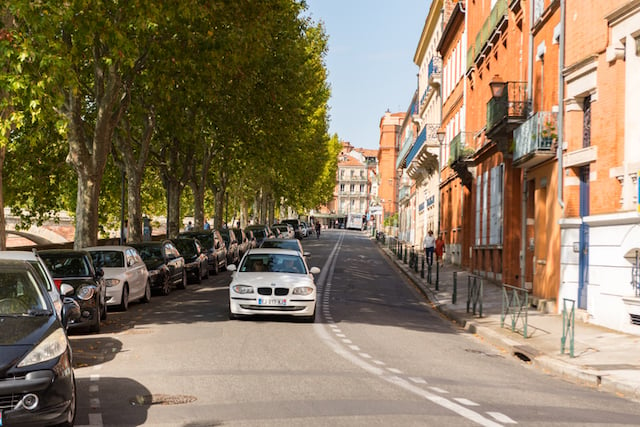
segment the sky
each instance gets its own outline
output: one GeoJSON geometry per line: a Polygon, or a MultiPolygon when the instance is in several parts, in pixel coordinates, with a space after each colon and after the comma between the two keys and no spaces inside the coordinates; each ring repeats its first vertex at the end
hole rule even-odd
{"type": "Polygon", "coordinates": [[[349,141],[355,148],[379,149],[379,128],[380,120],[387,110],[394,112],[406,112],[417,87],[418,66],[412,62],[430,6],[430,0],[307,0],[307,14],[315,22],[323,22],[329,39],[328,53],[325,60],[332,94],[329,102],[330,110],[330,134],[337,134],[340,140],[349,141]]]}

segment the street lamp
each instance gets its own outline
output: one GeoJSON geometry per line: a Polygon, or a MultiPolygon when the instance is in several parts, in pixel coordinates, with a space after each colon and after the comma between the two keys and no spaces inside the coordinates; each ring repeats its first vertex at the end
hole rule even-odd
{"type": "Polygon", "coordinates": [[[489,83],[490,89],[491,87],[492,97],[495,98],[501,98],[506,84],[498,74],[495,74],[492,78],[492,79],[489,83]]]}
{"type": "Polygon", "coordinates": [[[446,133],[443,129],[439,129],[436,134],[437,138],[438,141],[441,146],[444,141],[446,133]]]}

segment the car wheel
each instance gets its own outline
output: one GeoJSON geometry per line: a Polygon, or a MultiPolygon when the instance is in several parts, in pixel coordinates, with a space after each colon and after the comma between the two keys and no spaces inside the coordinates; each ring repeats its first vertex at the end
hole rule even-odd
{"type": "Polygon", "coordinates": [[[165,278],[161,292],[161,293],[163,296],[167,296],[170,294],[171,290],[171,284],[168,276],[165,276],[165,278]]]}
{"type": "Polygon", "coordinates": [[[141,302],[145,303],[149,303],[151,298],[151,289],[149,280],[147,280],[145,287],[145,291],[143,296],[141,300],[141,302]]]}
{"type": "Polygon", "coordinates": [[[186,269],[183,269],[182,277],[182,281],[181,282],[178,286],[179,289],[186,289],[187,285],[187,276],[186,269]]]}
{"type": "Polygon", "coordinates": [[[227,269],[227,265],[228,265],[226,257],[224,260],[223,269],[225,272],[227,269]]]}
{"type": "Polygon", "coordinates": [[[198,266],[198,268],[194,275],[195,283],[200,284],[202,283],[202,270],[200,266],[198,266]]]}
{"type": "Polygon", "coordinates": [[[122,295],[121,304],[117,307],[122,311],[126,311],[128,310],[129,294],[128,286],[125,284],[123,288],[122,295]]]}
{"type": "Polygon", "coordinates": [[[209,273],[209,269],[208,264],[207,262],[205,265],[204,263],[204,268],[202,269],[204,273],[204,279],[208,279],[210,275],[209,273]]]}
{"type": "Polygon", "coordinates": [[[77,408],[76,385],[75,377],[73,374],[72,379],[72,388],[71,401],[69,406],[69,410],[67,414],[67,420],[57,425],[56,427],[73,427],[75,422],[76,412],[77,408]]]}
{"type": "Polygon", "coordinates": [[[106,303],[104,303],[103,302],[102,307],[100,318],[101,321],[106,321],[107,319],[107,312],[108,312],[106,303]]]}
{"type": "Polygon", "coordinates": [[[95,314],[93,323],[89,326],[89,332],[94,333],[100,333],[101,325],[100,319],[102,310],[99,306],[98,309],[95,314]]]}

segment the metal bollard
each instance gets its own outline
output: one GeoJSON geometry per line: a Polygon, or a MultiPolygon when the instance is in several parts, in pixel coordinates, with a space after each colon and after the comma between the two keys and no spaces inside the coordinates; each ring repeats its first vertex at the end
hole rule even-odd
{"type": "Polygon", "coordinates": [[[436,273],[435,286],[435,290],[438,291],[439,289],[439,262],[436,261],[436,273]]]}
{"type": "Polygon", "coordinates": [[[452,304],[454,304],[455,306],[457,299],[457,272],[453,272],[453,285],[452,300],[452,304]]]}
{"type": "Polygon", "coordinates": [[[422,257],[421,268],[421,278],[425,279],[424,278],[425,266],[425,261],[424,257],[422,257]]]}

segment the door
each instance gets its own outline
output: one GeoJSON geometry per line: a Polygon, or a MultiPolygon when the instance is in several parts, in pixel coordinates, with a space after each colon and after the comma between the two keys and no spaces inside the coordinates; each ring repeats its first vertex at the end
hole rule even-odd
{"type": "MultiPolygon", "coordinates": [[[[587,309],[588,286],[589,280],[589,226],[582,220],[579,232],[579,272],[578,295],[578,308],[583,309],[587,309]]],[[[580,217],[583,218],[589,215],[589,176],[590,166],[583,166],[580,171],[580,217]]]]}

